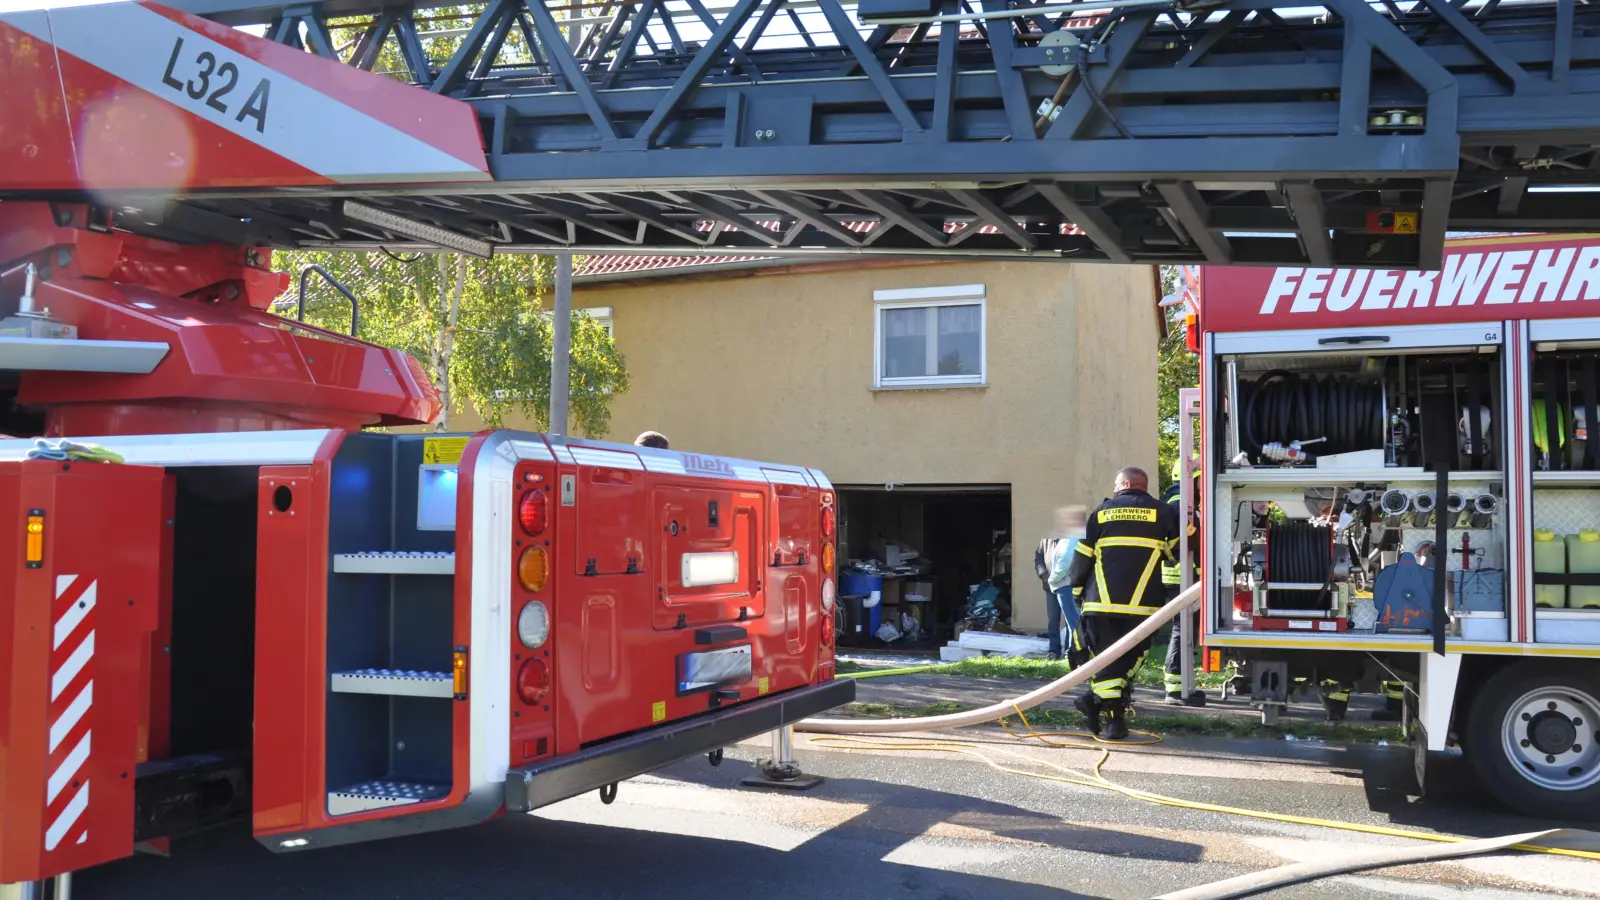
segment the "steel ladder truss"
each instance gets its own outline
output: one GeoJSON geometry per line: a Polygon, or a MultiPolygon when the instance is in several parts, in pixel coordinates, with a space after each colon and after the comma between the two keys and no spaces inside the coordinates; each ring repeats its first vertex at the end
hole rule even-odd
{"type": "Polygon", "coordinates": [[[730,0],[581,0],[581,5],[493,0],[465,15],[430,1],[400,11],[373,0],[268,5],[230,0],[167,0],[171,5],[473,103],[481,116],[495,182],[468,187],[348,189],[286,197],[266,190],[190,198],[190,210],[212,235],[218,212],[276,245],[405,248],[407,240],[340,217],[339,200],[352,197],[514,250],[1043,258],[1068,260],[1438,267],[1446,231],[1600,231],[1600,197],[1580,189],[1600,182],[1600,4],[1573,0],[1325,0],[1315,9],[1280,0],[1228,0],[1202,10],[1144,0],[1034,5],[994,0],[730,0]]]}

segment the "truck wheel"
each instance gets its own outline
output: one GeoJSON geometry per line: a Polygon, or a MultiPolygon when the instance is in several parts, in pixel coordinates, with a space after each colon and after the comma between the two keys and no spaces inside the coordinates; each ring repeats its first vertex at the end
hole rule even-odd
{"type": "Polygon", "coordinates": [[[1592,668],[1564,661],[1520,663],[1496,672],[1480,689],[1472,704],[1467,725],[1466,752],[1485,787],[1502,802],[1527,815],[1547,818],[1600,820],[1600,680],[1592,668]]]}

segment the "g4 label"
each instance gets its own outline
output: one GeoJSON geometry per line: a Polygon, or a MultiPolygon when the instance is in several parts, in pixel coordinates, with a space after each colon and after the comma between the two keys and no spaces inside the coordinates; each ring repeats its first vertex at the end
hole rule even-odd
{"type": "MultiPolygon", "coordinates": [[[[208,49],[190,57],[183,53],[184,39],[180,37],[175,40],[162,80],[165,86],[224,115],[231,112],[230,101],[225,99],[238,87],[240,72],[236,63],[220,60],[208,49]]],[[[259,134],[264,131],[270,97],[271,80],[262,77],[233,115],[235,122],[243,123],[247,119],[252,119],[259,134]]]]}

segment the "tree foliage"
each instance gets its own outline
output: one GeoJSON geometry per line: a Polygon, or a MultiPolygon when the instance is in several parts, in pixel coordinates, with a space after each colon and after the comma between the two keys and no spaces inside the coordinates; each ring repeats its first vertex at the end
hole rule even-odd
{"type": "MultiPolygon", "coordinates": [[[[1166,336],[1162,339],[1158,353],[1158,428],[1160,479],[1163,489],[1171,482],[1171,470],[1178,456],[1179,433],[1179,393],[1182,388],[1198,387],[1198,357],[1187,349],[1181,307],[1169,307],[1166,312],[1168,325],[1166,336]]],[[[1161,280],[1163,296],[1171,295],[1178,289],[1178,273],[1174,267],[1161,267],[1161,280]]]]}
{"type": "MultiPolygon", "coordinates": [[[[422,46],[433,68],[437,69],[450,59],[465,39],[465,31],[486,8],[486,3],[469,3],[431,7],[418,15],[427,24],[420,28],[422,46]]],[[[330,37],[340,58],[348,61],[355,52],[363,34],[375,19],[372,15],[330,19],[328,24],[330,37]]],[[[392,33],[378,49],[371,71],[399,80],[409,80],[409,73],[396,36],[392,33]]],[[[535,59],[520,28],[513,27],[507,32],[498,59],[504,63],[533,63],[535,59]]],[[[552,8],[552,16],[559,21],[576,16],[573,10],[552,8]]]]}
{"type": "MultiPolygon", "coordinates": [[[[491,427],[500,427],[507,413],[518,412],[547,430],[553,319],[536,299],[553,282],[553,258],[509,254],[482,261],[451,252],[402,255],[324,251],[277,251],[273,266],[296,274],[307,264],[321,265],[360,299],[359,338],[409,353],[429,370],[446,406],[436,427],[447,430],[451,411],[472,409],[491,427]]],[[[587,315],[574,312],[571,331],[570,401],[571,425],[585,435],[602,435],[608,430],[610,397],[629,388],[626,365],[605,328],[587,315]]],[[[350,309],[346,299],[312,276],[306,320],[329,330],[350,333],[350,309]]]]}

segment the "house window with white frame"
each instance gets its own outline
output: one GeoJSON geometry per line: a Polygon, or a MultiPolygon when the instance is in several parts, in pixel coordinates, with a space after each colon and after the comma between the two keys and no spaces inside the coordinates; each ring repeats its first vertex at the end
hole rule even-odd
{"type": "Polygon", "coordinates": [[[979,386],[986,384],[986,297],[984,284],[947,287],[885,290],[875,291],[875,386],[879,388],[916,387],[979,386]]]}
{"type": "Polygon", "coordinates": [[[611,307],[589,307],[575,309],[574,312],[585,314],[596,321],[608,334],[614,337],[613,324],[613,312],[611,307]]]}

